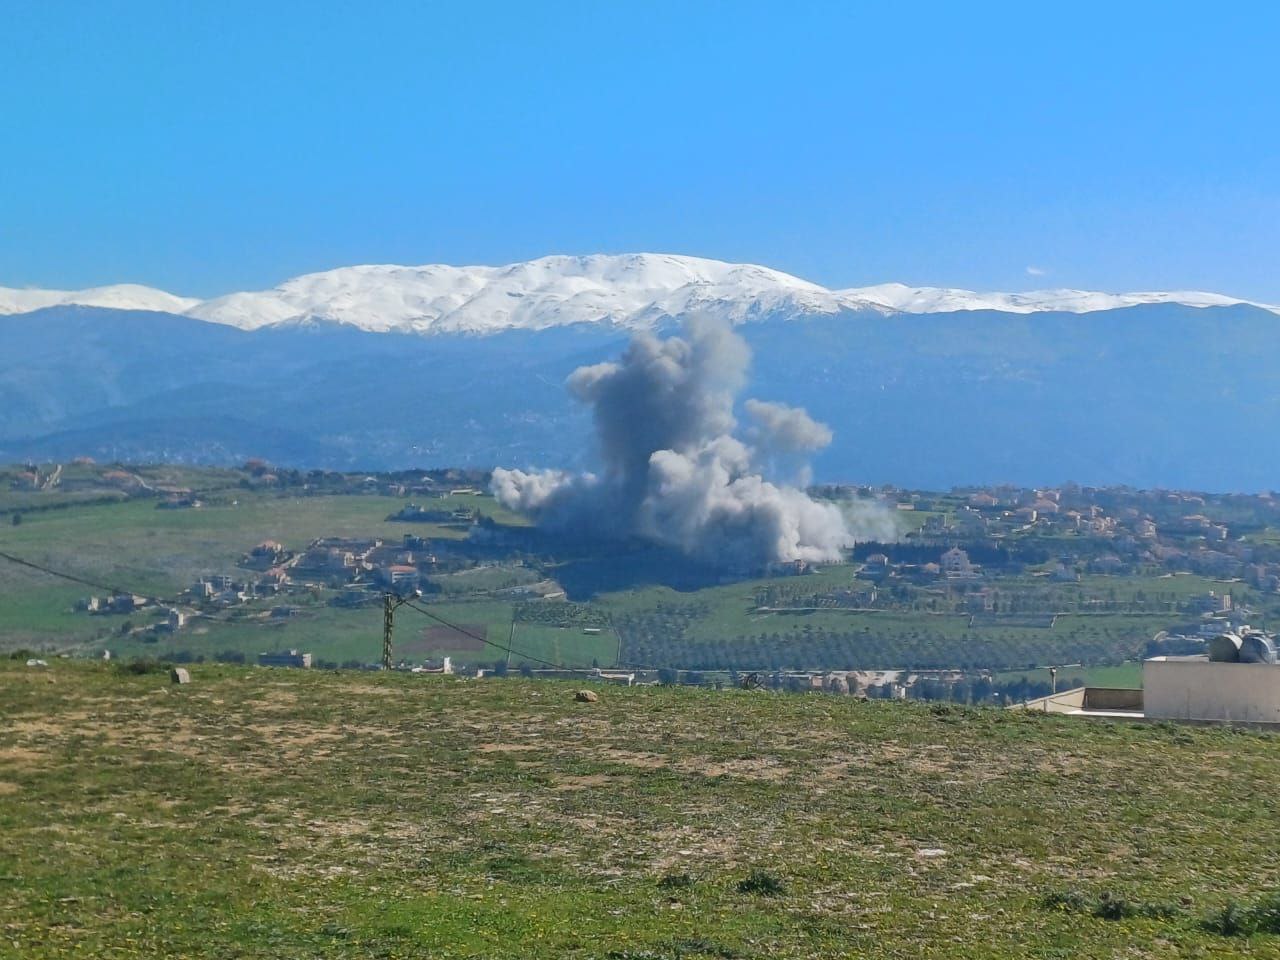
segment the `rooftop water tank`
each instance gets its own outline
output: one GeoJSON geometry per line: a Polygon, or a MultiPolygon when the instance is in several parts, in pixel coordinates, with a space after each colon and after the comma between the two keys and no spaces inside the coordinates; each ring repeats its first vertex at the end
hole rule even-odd
{"type": "Polygon", "coordinates": [[[1275,645],[1271,639],[1261,632],[1252,632],[1241,638],[1241,645],[1238,653],[1239,661],[1243,663],[1260,663],[1273,664],[1277,662],[1277,654],[1275,645]]]}
{"type": "Polygon", "coordinates": [[[1238,662],[1240,658],[1240,653],[1242,642],[1240,637],[1232,633],[1224,633],[1210,640],[1208,644],[1208,657],[1211,662],[1238,662]]]}

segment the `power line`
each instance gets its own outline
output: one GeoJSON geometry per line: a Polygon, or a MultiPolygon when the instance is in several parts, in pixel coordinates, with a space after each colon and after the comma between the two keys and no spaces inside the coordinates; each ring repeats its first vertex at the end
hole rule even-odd
{"type": "MultiPolygon", "coordinates": [[[[82,577],[78,575],[19,557],[0,550],[0,558],[16,565],[55,577],[116,595],[124,594],[142,597],[156,606],[177,606],[185,604],[191,605],[191,600],[162,597],[139,591],[125,589],[117,585],[109,585],[82,577]]],[[[198,615],[206,620],[229,622],[238,618],[230,616],[219,616],[202,612],[198,615]]]]}
{"type": "MultiPolygon", "coordinates": [[[[144,597],[156,605],[178,605],[184,601],[154,596],[138,591],[129,590],[95,581],[5,552],[0,550],[0,558],[19,566],[82,585],[116,594],[132,594],[144,597]]],[[[473,632],[406,599],[401,602],[419,613],[465,636],[506,653],[509,660],[512,655],[551,669],[562,670],[580,669],[541,658],[512,646],[510,637],[505,645],[473,632]]],[[[654,670],[659,668],[640,664],[619,662],[618,666],[633,669],[654,670]]],[[[227,622],[236,618],[207,614],[201,614],[204,619],[227,622]]]]}
{"type": "Polygon", "coordinates": [[[83,578],[77,575],[62,571],[1,551],[0,558],[11,562],[17,565],[96,589],[99,589],[118,594],[129,592],[114,586],[107,585],[83,578]]]}
{"type": "MultiPolygon", "coordinates": [[[[504,652],[509,656],[513,654],[527,660],[556,670],[570,670],[581,669],[543,659],[511,646],[510,640],[505,644],[490,640],[486,637],[475,633],[406,599],[403,604],[409,606],[421,614],[470,638],[504,652]]],[[[617,666],[624,669],[656,671],[663,668],[632,662],[619,661],[617,666]]],[[[616,635],[616,628],[612,628],[616,635]]]]}
{"type": "Polygon", "coordinates": [[[531,661],[553,669],[564,670],[576,669],[563,664],[554,663],[512,647],[509,642],[505,645],[491,640],[437,615],[414,603],[406,601],[405,604],[425,616],[463,635],[509,654],[514,654],[527,661],[531,661]]]}

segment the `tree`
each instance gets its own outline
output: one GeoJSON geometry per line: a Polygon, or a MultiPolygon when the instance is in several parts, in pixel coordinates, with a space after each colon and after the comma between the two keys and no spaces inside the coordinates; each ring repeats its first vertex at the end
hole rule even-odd
{"type": "Polygon", "coordinates": [[[22,523],[22,515],[18,512],[13,512],[11,519],[11,524],[16,527],[22,523]]]}
{"type": "Polygon", "coordinates": [[[994,692],[994,685],[989,677],[983,676],[974,681],[972,688],[972,698],[975,703],[981,703],[991,699],[994,692]]]}

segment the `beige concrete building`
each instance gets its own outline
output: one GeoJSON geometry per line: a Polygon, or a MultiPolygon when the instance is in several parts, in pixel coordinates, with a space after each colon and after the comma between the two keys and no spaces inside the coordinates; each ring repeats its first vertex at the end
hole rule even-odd
{"type": "Polygon", "coordinates": [[[1143,662],[1143,701],[1145,718],[1152,719],[1280,724],[1280,664],[1211,662],[1206,657],[1156,657],[1143,662]]]}
{"type": "Polygon", "coordinates": [[[1204,656],[1156,657],[1143,662],[1143,689],[1080,687],[1015,706],[1026,709],[1096,718],[1274,725],[1280,729],[1280,664],[1215,662],[1204,656]]]}

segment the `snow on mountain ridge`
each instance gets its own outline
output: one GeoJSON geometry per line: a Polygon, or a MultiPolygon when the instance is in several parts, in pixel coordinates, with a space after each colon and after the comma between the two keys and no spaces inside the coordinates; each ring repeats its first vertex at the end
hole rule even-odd
{"type": "Polygon", "coordinates": [[[694,311],[713,312],[738,323],[765,309],[833,313],[842,308],[837,297],[823,287],[762,267],[663,255],[639,254],[622,256],[551,257],[499,267],[402,267],[386,265],[344,268],[295,278],[270,291],[212,299],[188,311],[194,317],[250,328],[284,321],[327,320],[382,331],[486,333],[509,328],[539,329],[581,322],[606,322],[629,328],[647,326],[664,316],[676,316],[694,311]]]}
{"type": "MultiPolygon", "coordinates": [[[[363,265],[298,276],[266,291],[235,293],[204,301],[179,297],[146,287],[123,285],[79,292],[0,289],[0,314],[23,313],[49,306],[72,304],[170,312],[247,329],[283,324],[322,322],[345,324],[376,332],[487,334],[510,328],[537,329],[581,323],[611,324],[627,329],[648,328],[665,318],[695,313],[713,314],[736,324],[771,315],[829,315],[845,311],[907,314],[978,310],[1024,313],[1055,311],[1082,313],[1148,303],[1177,303],[1197,307],[1251,303],[1222,295],[1192,291],[1111,294],[1074,290],[1049,290],[1020,293],[982,293],[960,289],[914,287],[893,283],[836,291],[766,267],[683,256],[643,253],[623,255],[553,256],[497,267],[363,265]]],[[[1253,304],[1280,314],[1280,307],[1253,304]]]]}
{"type": "Polygon", "coordinates": [[[199,299],[180,297],[157,289],[135,284],[117,284],[78,291],[32,289],[0,288],[0,315],[19,314],[54,306],[70,305],[165,312],[179,314],[184,313],[200,303],[199,299]]]}
{"type": "Polygon", "coordinates": [[[1200,291],[1139,292],[1116,294],[1068,289],[1037,290],[1020,293],[982,293],[961,289],[935,288],[913,288],[900,284],[890,283],[876,286],[838,291],[841,295],[866,300],[895,312],[912,313],[927,313],[963,310],[993,310],[1002,312],[1027,313],[1050,311],[1085,313],[1153,303],[1175,303],[1195,307],[1247,304],[1280,313],[1278,307],[1200,291]]]}

